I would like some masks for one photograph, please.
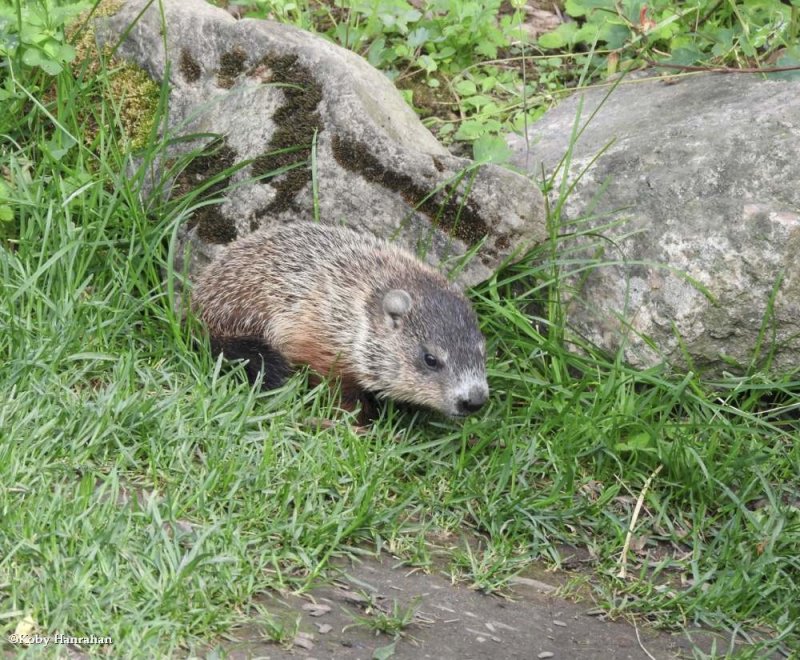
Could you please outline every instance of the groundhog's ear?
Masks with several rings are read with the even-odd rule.
[[[387,318],[394,327],[399,327],[400,321],[410,310],[412,306],[412,301],[410,295],[405,290],[399,289],[394,289],[387,292],[383,298],[383,309]]]

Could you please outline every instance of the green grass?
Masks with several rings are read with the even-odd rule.
[[[142,169],[133,172],[114,106],[96,103],[90,89],[107,84],[103,75],[78,83],[67,71],[53,78],[22,67],[14,69],[13,91],[0,112],[0,166],[15,219],[4,225],[0,250],[0,636],[4,638],[29,614],[42,632],[113,637],[115,655],[141,657],[177,653],[207,644],[253,613],[253,598],[266,589],[304,589],[324,573],[331,556],[390,548],[414,565],[432,565],[424,534],[447,531],[481,538],[452,552],[450,570],[468,585],[487,590],[503,589],[509,578],[537,559],[559,567],[569,558],[564,545],[588,547],[596,558],[590,583],[594,598],[609,611],[675,629],[694,622],[763,639],[749,652],[756,658],[775,648],[800,648],[800,445],[800,375],[777,380],[760,373],[709,385],[692,374],[637,372],[587,346],[581,355],[566,350],[556,290],[567,264],[553,263],[549,245],[471,292],[489,342],[491,402],[485,412],[462,423],[390,409],[362,436],[345,422],[320,430],[313,420],[336,417],[334,399],[324,387],[310,389],[301,374],[275,393],[253,392],[238,372],[222,371],[206,352],[193,349],[194,328],[174,315],[169,254],[175,229],[200,198],[146,204],[141,197]],[[636,499],[648,478],[658,470],[646,495],[625,580],[615,577]],[[148,164],[165,148],[155,138],[141,155]],[[90,145],[83,142],[90,124],[102,127]]]
[[[415,599],[407,605],[402,605],[393,599],[391,605],[374,602],[368,594],[364,596],[365,604],[365,615],[353,617],[354,623],[346,627],[361,626],[372,630],[377,634],[382,633],[395,639],[402,636],[405,629],[415,621],[419,604],[419,598]]]

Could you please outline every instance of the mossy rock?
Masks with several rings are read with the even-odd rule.
[[[150,73],[159,82],[169,75],[169,126],[172,137],[205,133],[205,140],[184,143],[183,151],[195,150],[200,161],[184,168],[174,182],[173,194],[188,194],[193,185],[219,204],[201,207],[180,233],[179,253],[191,243],[190,276],[218,251],[220,245],[265,224],[319,218],[322,222],[341,223],[400,242],[446,270],[457,269],[459,283],[470,286],[486,278],[511,255],[520,254],[546,237],[544,206],[540,192],[526,177],[492,165],[480,165],[451,155],[420,122],[390,81],[362,58],[306,31],[269,21],[237,20],[225,11],[198,0],[167,0],[164,5],[165,26],[160,9],[144,0],[129,0],[117,14],[98,19],[95,24],[100,43],[115,44],[125,34],[117,54]],[[460,261],[471,251],[477,254],[462,270]],[[169,159],[181,158],[180,149],[175,149]]]

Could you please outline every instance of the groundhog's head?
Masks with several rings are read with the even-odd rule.
[[[485,340],[479,329],[476,315],[466,298],[455,289],[424,278],[408,286],[377,292],[371,303],[370,318],[371,326],[365,365],[369,382],[367,388],[380,396],[435,409],[449,416],[459,417],[478,411],[487,401],[489,392],[485,366]]]

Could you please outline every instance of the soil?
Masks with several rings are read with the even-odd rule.
[[[213,650],[220,656],[234,658],[368,660],[372,658],[457,660],[502,659],[658,659],[692,657],[692,648],[711,649],[713,637],[708,631],[674,634],[607,620],[600,611],[556,596],[558,576],[542,572],[550,581],[522,577],[514,583],[510,599],[484,594],[453,583],[443,575],[424,573],[396,565],[396,561],[386,556],[338,564],[339,575],[328,584],[313,589],[302,596],[293,595],[264,597],[259,604],[284,629],[282,644],[271,641],[265,625],[257,620],[234,631],[232,636]],[[401,615],[407,611],[410,622],[395,635],[374,630],[383,613]],[[717,639],[717,650],[727,649],[727,639]]]

